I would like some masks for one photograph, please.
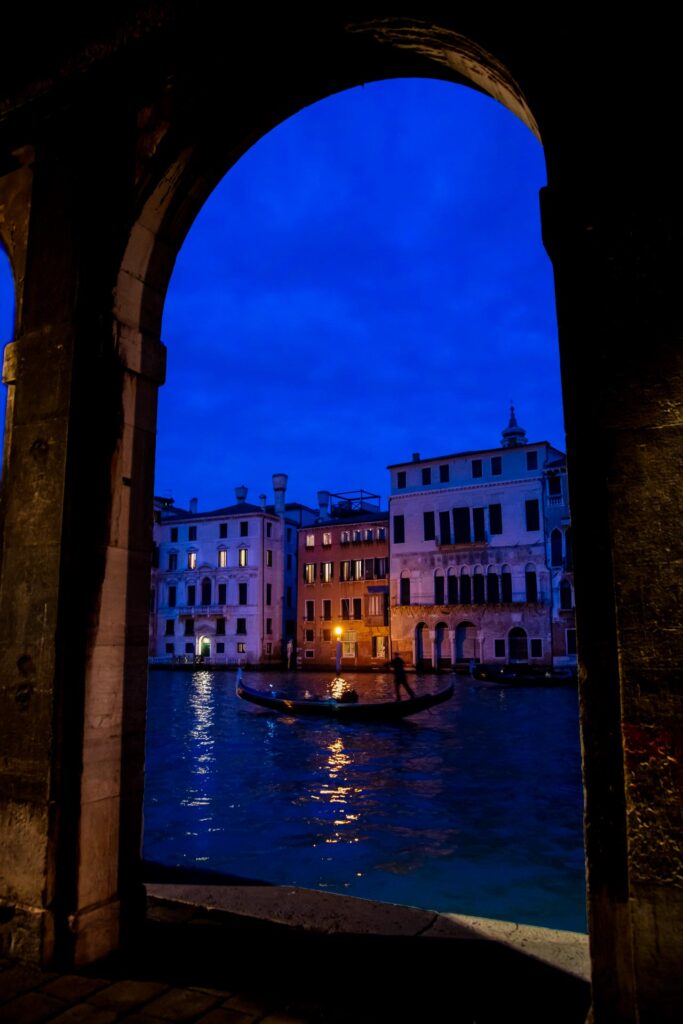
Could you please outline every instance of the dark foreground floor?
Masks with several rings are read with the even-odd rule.
[[[9,1024],[106,1024],[123,1019],[129,1024],[196,1022],[206,1024],[290,1024],[320,1022],[366,1024],[443,1021],[455,1024],[492,1024],[511,1019],[548,1024],[584,1024],[589,1005],[589,990],[586,981],[498,942],[482,940],[452,922],[426,935],[377,935],[322,932],[159,898],[150,900],[147,920],[133,948],[72,975],[47,973],[10,961],[0,962],[0,1020]]]

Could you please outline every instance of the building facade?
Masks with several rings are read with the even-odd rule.
[[[213,664],[281,664],[286,658],[288,639],[295,640],[298,526],[315,518],[315,512],[299,504],[285,504],[286,474],[273,476],[275,503],[268,506],[265,495],[260,496],[260,505],[248,504],[246,487],[235,488],[236,504],[205,512],[198,511],[196,498],[191,501],[189,510],[180,509],[167,499],[155,499],[155,566],[152,575],[150,630],[150,658],[157,663],[207,661]]]
[[[422,459],[417,453],[410,462],[391,465],[390,529],[391,630],[393,651],[418,668],[442,668],[476,661],[527,662],[543,665],[574,664],[576,647],[571,566],[571,540],[564,454],[546,442],[529,444],[512,411],[499,448]]]
[[[361,491],[336,495],[320,490],[318,518],[315,523],[301,529],[299,536],[298,665],[334,670],[337,640],[342,643],[342,667],[348,669],[381,668],[390,657],[389,628],[389,589],[388,512],[381,512],[379,498]]]

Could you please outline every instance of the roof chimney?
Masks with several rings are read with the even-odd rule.
[[[277,473],[272,475],[272,480],[274,492],[274,499],[275,513],[280,516],[284,516],[285,510],[285,495],[288,479],[288,475],[283,473]]]
[[[267,500],[267,495],[262,493],[259,497],[260,505],[262,510],[264,511],[266,510]]]
[[[415,451],[412,455],[412,461],[415,462],[419,462],[420,460],[420,453]]]
[[[192,497],[189,502],[190,512],[193,514],[197,514],[198,508],[198,501],[197,497]]]
[[[319,510],[319,514],[318,518],[322,520],[328,518],[329,514],[330,492],[326,490],[321,490],[317,492],[317,499]]]
[[[235,488],[235,494],[237,503],[241,504],[245,502],[247,496],[248,490],[246,486],[242,485]]]

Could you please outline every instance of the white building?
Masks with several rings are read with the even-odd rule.
[[[260,505],[248,504],[246,487],[235,488],[236,504],[201,513],[194,498],[188,510],[176,508],[171,500],[155,499],[155,565],[153,569],[150,626],[150,657],[157,662],[185,662],[200,658],[215,664],[278,664],[284,660],[287,640],[296,634],[298,527],[314,520],[316,512],[298,504],[285,504],[286,474],[274,474],[275,503],[267,506],[265,494],[260,496]]]
[[[564,454],[546,442],[529,444],[512,411],[499,448],[422,459],[417,453],[410,462],[390,465],[390,587],[392,648],[411,665],[436,668],[471,661],[518,661],[558,665],[575,663],[575,640],[567,484]]]

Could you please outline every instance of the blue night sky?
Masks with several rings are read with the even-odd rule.
[[[199,215],[178,257],[167,298],[162,337],[168,347],[168,381],[160,392],[156,493],[173,496],[181,506],[196,494],[201,510],[233,502],[235,485],[246,484],[253,502],[264,491],[272,501],[271,473],[289,473],[288,499],[315,505],[316,489],[388,491],[387,464],[407,460],[415,450],[425,456],[498,445],[512,399],[530,440],[546,440],[565,448],[551,266],[541,244],[538,191],[546,181],[542,148],[526,127],[495,101],[463,87],[430,80],[399,80],[372,84],[331,97],[293,116],[257,143],[224,178]],[[7,281],[0,295],[2,341],[11,335]]]

